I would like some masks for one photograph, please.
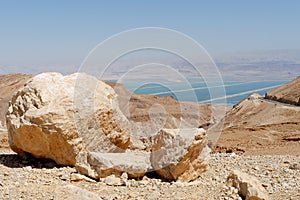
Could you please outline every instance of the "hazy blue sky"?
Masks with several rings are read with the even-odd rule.
[[[128,29],[147,26],[156,26],[174,29],[190,36],[200,43],[213,55],[219,55],[247,51],[282,49],[299,49],[300,45],[300,1],[287,0],[217,1],[173,1],[169,0],[145,1],[138,0],[118,1],[94,1],[88,0],[84,1],[68,0],[22,0],[0,0],[0,65],[13,66],[28,66],[47,65],[62,66],[73,65],[78,66],[90,50],[97,44],[112,35]]]

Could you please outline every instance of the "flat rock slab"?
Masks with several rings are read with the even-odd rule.
[[[146,172],[151,169],[150,157],[150,153],[144,152],[136,152],[114,153],[106,153],[90,152],[86,154],[81,154],[77,164],[76,163],[76,168],[79,173],[89,176],[95,179],[103,178],[109,176],[113,174],[117,177],[121,176],[123,172],[127,173],[129,178],[138,178],[144,176]]]

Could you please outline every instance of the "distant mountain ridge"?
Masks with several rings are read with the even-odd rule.
[[[147,77],[147,73],[142,72],[138,74],[132,74],[136,69],[132,71],[133,68],[137,66],[149,63],[159,63],[171,67],[176,70],[185,77],[194,78],[198,78],[202,75],[197,71],[204,71],[204,65],[214,66],[215,63],[224,80],[246,81],[271,80],[290,80],[296,78],[300,73],[300,50],[271,50],[265,51],[251,53],[238,53],[231,55],[211,55],[214,62],[206,63],[200,59],[197,62],[200,69],[196,70],[194,66],[182,59],[174,56],[168,57],[164,54],[158,54],[153,58],[147,58],[147,52],[130,57],[114,63],[109,68],[105,70],[105,77],[100,79],[109,80],[118,79],[124,75],[127,77],[130,75],[134,75],[133,79],[136,78]],[[83,72],[95,75],[83,67],[85,66],[79,67],[81,63],[77,63],[77,65],[53,66],[44,65],[34,66],[20,66],[0,65],[0,74],[22,73],[27,74],[37,74],[45,72],[54,71],[59,72],[66,75],[77,72]],[[172,80],[174,77],[164,71],[156,71],[158,72],[153,74],[166,74],[167,78]],[[101,66],[96,66],[95,69],[98,72],[104,70]],[[216,75],[213,71],[205,73],[210,76],[215,77]]]

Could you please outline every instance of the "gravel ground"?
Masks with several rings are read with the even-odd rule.
[[[159,179],[145,177],[141,180],[127,180],[124,186],[112,186],[106,185],[105,180],[99,182],[77,181],[72,181],[70,177],[72,173],[75,173],[75,169],[71,167],[57,167],[53,162],[45,160],[27,159],[20,159],[17,155],[8,150],[0,152],[0,199],[59,199],[58,190],[64,186],[69,185],[74,185],[92,192],[99,196],[102,199],[198,199],[242,199],[237,193],[236,188],[226,186],[226,178],[233,169],[237,169],[255,177],[260,181],[270,195],[270,199],[300,199],[300,156],[247,156],[232,154],[212,154],[211,157],[209,170],[195,181],[190,183],[172,182],[163,182]]]

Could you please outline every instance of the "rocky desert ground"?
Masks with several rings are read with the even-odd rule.
[[[300,199],[300,108],[294,104],[273,98],[266,98],[253,94],[232,108],[215,107],[190,103],[185,104],[188,111],[185,117],[187,124],[208,129],[214,126],[217,127],[219,121],[224,122],[223,131],[214,150],[210,155],[209,164],[206,172],[200,174],[197,179],[189,182],[177,181],[169,181],[159,178],[155,172],[148,172],[143,177],[134,179],[128,178],[128,174],[124,173],[120,177],[110,176],[96,180],[77,173],[75,166],[60,166],[50,160],[33,158],[29,156],[21,157],[11,150],[8,141],[8,135],[4,118],[8,108],[8,102],[16,91],[24,86],[22,85],[33,76],[17,74],[19,75],[6,75],[0,77],[0,110],[2,124],[0,130],[0,199],[7,199],[247,199],[247,193],[257,197],[256,199]],[[159,97],[143,95],[132,95],[129,104],[129,112],[124,115],[136,123],[146,124],[150,119],[147,114],[148,110],[154,103],[162,105],[167,112],[168,116],[165,124],[166,128],[174,128],[178,126],[177,122],[180,117],[177,102],[170,97]],[[121,85],[114,88],[121,104],[128,93]],[[284,86],[280,90],[281,94],[293,93],[293,98],[299,98],[299,90]],[[223,120],[218,115],[211,119],[212,109],[224,109],[228,112]],[[198,118],[196,113],[191,112],[195,106],[200,108],[201,113],[207,113]],[[272,96],[277,95],[271,91]]]

